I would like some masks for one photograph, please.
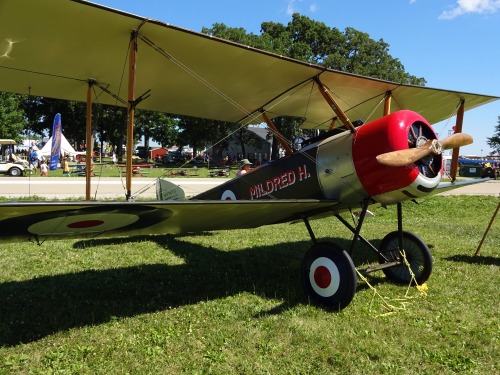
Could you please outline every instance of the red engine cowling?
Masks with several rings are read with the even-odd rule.
[[[390,204],[405,200],[419,197],[429,194],[440,183],[443,163],[441,155],[430,155],[414,163],[401,167],[395,167],[382,165],[376,160],[376,156],[389,152],[421,146],[428,140],[437,138],[432,128],[426,120],[417,113],[407,110],[402,110],[361,126],[357,130],[353,138],[352,153],[356,172],[361,183],[366,192],[374,199],[383,204]]]

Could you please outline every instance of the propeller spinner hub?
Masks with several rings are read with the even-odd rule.
[[[440,142],[436,139],[435,138],[432,142],[431,149],[432,147],[432,152],[437,155],[441,154],[442,152],[442,146]]]

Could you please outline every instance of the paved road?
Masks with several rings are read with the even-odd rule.
[[[441,195],[493,195],[500,196],[500,180],[485,180],[485,182],[480,183],[467,186],[448,191],[440,194]]]
[[[85,194],[85,179],[81,177],[49,178],[9,177],[4,175],[0,179],[0,196],[11,198],[23,196],[43,196],[49,199],[83,198]],[[119,197],[125,197],[125,181],[118,178],[92,178],[91,197],[97,199],[111,199]],[[185,192],[186,196],[193,196],[225,182],[227,178],[171,178],[167,180],[181,187]],[[443,195],[500,195],[500,180],[492,180],[476,184],[441,193]],[[134,178],[132,182],[132,195],[147,198],[156,198],[155,179],[149,178]],[[138,195],[141,190],[145,191]]]
[[[85,178],[81,177],[47,178],[38,177],[34,178],[26,177],[12,177],[2,176],[0,179],[0,196],[11,198],[23,196],[42,196],[50,199],[85,198]],[[126,192],[125,185],[125,179],[115,178],[92,178],[91,197],[97,199],[111,199],[119,197],[125,197]],[[186,196],[191,196],[201,193],[228,180],[225,178],[172,178],[167,180],[181,187],[185,192]],[[156,194],[155,183],[156,179],[150,178],[134,178],[132,181],[132,195],[145,198],[155,198]]]

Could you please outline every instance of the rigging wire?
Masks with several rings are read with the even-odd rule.
[[[169,53],[149,39],[142,34],[138,33],[138,37],[155,50],[172,62],[188,74],[203,84],[223,99],[237,108],[246,115],[248,116],[251,114],[248,110],[219,89],[197,73],[182,62]]]
[[[456,106],[451,112],[445,123],[442,126],[441,131],[438,132],[438,133],[440,137],[438,138],[441,138],[442,133],[447,129],[452,118],[457,115],[461,103],[461,99],[457,104]]]

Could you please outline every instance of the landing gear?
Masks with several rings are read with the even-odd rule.
[[[415,284],[422,284],[427,281],[431,274],[432,270],[432,257],[428,247],[419,237],[412,233],[404,231],[402,233],[402,247],[399,246],[400,237],[399,232],[395,231],[390,233],[384,237],[379,247],[379,260],[382,265],[388,262],[397,262],[402,264],[400,265],[382,269],[387,278],[396,283],[409,285],[410,283]],[[415,279],[412,279],[412,272]],[[408,265],[404,261],[405,257]]]
[[[351,258],[346,251],[333,243],[328,243],[324,242],[313,245],[306,254],[303,261],[301,269],[301,279],[303,287],[309,297],[314,303],[322,306],[329,310],[340,310],[346,307],[352,300],[356,291],[357,277],[355,268]]]
[[[420,238],[413,234],[402,230],[402,203],[397,203],[398,230],[390,233],[383,238],[378,249],[360,234],[363,221],[368,211],[369,200],[365,200],[357,225],[354,227],[338,214],[335,215],[354,235],[349,252],[334,243],[324,242],[317,242],[307,217],[303,219],[314,245],[308,251],[304,257],[301,269],[301,279],[304,290],[312,302],[329,310],[341,310],[350,304],[356,291],[357,277],[356,269],[351,258],[355,244],[358,239],[378,254],[379,264],[366,268],[360,272],[369,273],[382,270],[389,280],[399,284],[422,284],[428,280],[432,271],[432,257],[428,247]]]

